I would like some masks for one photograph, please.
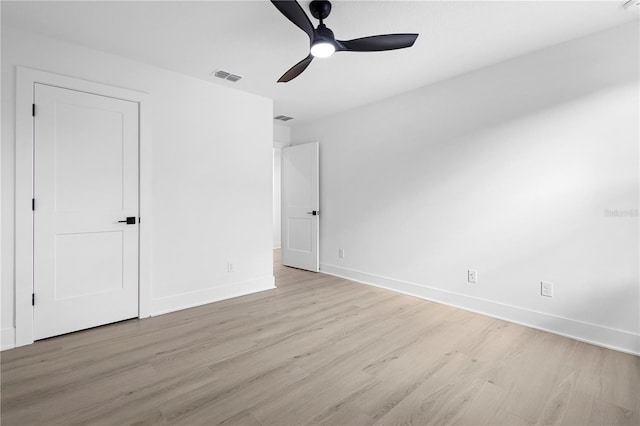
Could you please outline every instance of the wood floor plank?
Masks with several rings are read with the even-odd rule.
[[[132,320],[41,341],[1,353],[1,393],[0,418],[2,425],[245,425],[249,426],[288,425],[425,425],[429,424],[490,425],[640,425],[640,358],[476,314],[334,277],[281,266],[277,250],[274,257],[275,289],[143,320]]]

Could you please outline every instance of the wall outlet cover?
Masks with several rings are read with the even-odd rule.
[[[551,282],[541,281],[541,295],[547,297],[553,297],[553,283]]]

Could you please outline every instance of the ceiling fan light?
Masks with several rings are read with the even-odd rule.
[[[335,51],[335,46],[329,42],[324,41],[315,43],[311,46],[310,53],[315,57],[321,58],[325,58],[331,56]]]

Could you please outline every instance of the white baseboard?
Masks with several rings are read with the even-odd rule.
[[[151,306],[151,316],[155,316],[177,311],[215,302],[275,288],[275,278],[272,276],[241,282],[231,283],[202,290],[174,295],[162,298],[152,299]]]
[[[328,264],[320,264],[320,271],[327,274],[417,297],[526,326],[615,350],[640,356],[640,335],[629,332],[531,310],[490,300],[478,298],[435,288],[389,278]]]
[[[5,328],[1,330],[0,345],[0,350],[5,351],[3,350],[11,349],[15,347],[15,328]]]

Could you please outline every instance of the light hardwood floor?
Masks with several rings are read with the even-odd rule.
[[[277,289],[144,320],[133,320],[42,341],[1,353],[1,415],[2,425],[61,424],[304,425],[479,424],[615,424],[640,425],[640,358],[464,311],[333,277],[279,266],[276,251],[275,268]]]

